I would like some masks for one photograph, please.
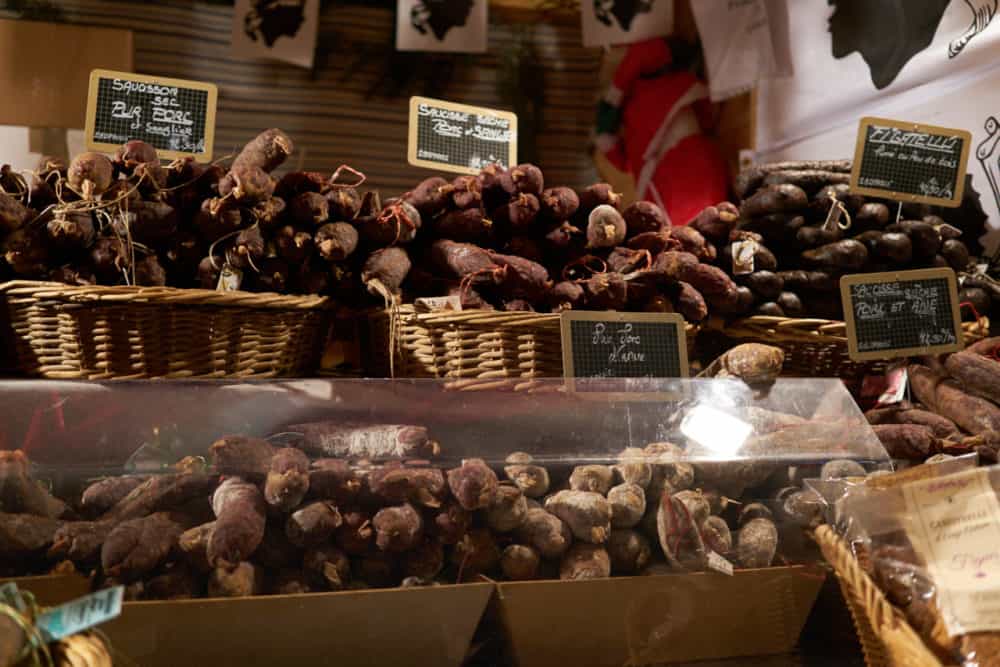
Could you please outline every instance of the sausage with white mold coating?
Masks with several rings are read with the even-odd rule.
[[[271,460],[277,450],[271,443],[264,439],[240,435],[226,435],[217,440],[209,447],[209,453],[212,465],[215,471],[225,475],[262,476],[267,474],[270,469]]]
[[[294,149],[294,145],[290,137],[281,130],[276,128],[271,128],[263,131],[245,145],[232,164],[232,170],[243,166],[258,168],[265,172],[269,172],[281,165]]]
[[[391,246],[376,251],[370,255],[364,264],[362,272],[362,280],[368,288],[369,292],[375,295],[381,295],[381,289],[387,290],[390,294],[398,295],[402,284],[411,269],[412,265],[407,253],[403,248],[396,246]]]
[[[461,466],[448,471],[447,478],[448,484],[452,494],[463,508],[470,511],[489,507],[494,501],[497,491],[498,481],[496,475],[482,459],[475,458],[462,461]]]
[[[265,529],[265,502],[263,496],[257,487],[237,477],[230,477],[223,481],[212,496],[212,508],[216,518],[216,524],[209,539],[206,554],[209,562],[214,568],[223,565],[233,565],[246,560],[252,555],[262,541]]]
[[[606,578],[611,575],[611,561],[606,548],[593,544],[577,543],[572,546],[563,557],[560,567],[560,580],[572,580]]]
[[[277,450],[271,458],[264,488],[264,497],[268,505],[281,512],[288,512],[297,507],[305,497],[309,489],[309,471],[310,463],[307,456],[299,449],[289,447]]]
[[[565,522],[569,527],[575,538],[595,544],[600,544],[607,540],[611,528],[612,510],[611,506],[603,496],[595,492],[563,490],[549,496],[545,502],[545,509]]]
[[[178,516],[170,513],[160,512],[148,516],[124,521],[109,532],[101,548],[101,565],[105,574],[126,581],[132,581],[153,570],[165,561],[176,546],[179,538],[185,529]]]
[[[441,453],[438,443],[432,440],[426,427],[416,425],[394,424],[367,424],[344,422],[321,421],[289,425],[285,430],[303,434],[296,445],[308,453],[329,457],[377,460],[432,457]]]
[[[640,200],[626,207],[622,214],[627,230],[628,238],[644,233],[670,231],[670,224],[663,210],[658,206],[651,202]]]
[[[689,225],[716,245],[723,245],[728,238],[729,234],[735,227],[739,219],[739,210],[731,202],[722,202],[714,206],[709,206],[702,210]]]

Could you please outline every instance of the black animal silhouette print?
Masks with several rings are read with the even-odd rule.
[[[593,0],[595,15],[598,21],[608,26],[613,26],[615,19],[623,31],[629,31],[634,20],[639,14],[650,12],[655,0]]]
[[[410,20],[412,27],[421,34],[427,34],[428,30],[440,41],[444,41],[447,34],[452,28],[464,26],[477,0],[426,0],[422,0],[413,5],[410,12]],[[478,0],[483,3],[487,0]]]
[[[1000,124],[994,116],[989,116],[984,124],[986,136],[976,149],[976,155],[990,184],[997,207],[1000,208],[1000,153],[996,150],[1000,142]]]
[[[972,13],[972,21],[970,25],[960,36],[949,43],[948,50],[949,58],[953,58],[960,54],[972,39],[987,28],[997,13],[999,0],[963,0]]]
[[[272,48],[279,37],[295,37],[305,20],[304,12],[306,0],[258,0],[253,3],[251,8],[244,18],[244,33],[254,41],[261,39],[268,48]]]
[[[843,0],[828,0],[835,8],[829,23],[832,40],[832,55],[839,59],[858,51],[869,68],[872,81],[877,89],[883,89],[894,81],[907,62],[930,45],[950,0]]]

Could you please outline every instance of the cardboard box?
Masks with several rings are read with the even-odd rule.
[[[339,665],[460,666],[474,632],[495,587],[487,582],[437,587],[356,591],[231,599],[205,599],[124,603],[122,616],[102,626],[116,651],[144,667],[172,667],[192,665],[255,667],[320,664]]]
[[[133,70],[133,32],[128,30],[20,20],[0,19],[0,41],[9,57],[0,59],[0,125],[83,129],[90,73],[95,68],[129,71]]]
[[[30,591],[34,596],[37,603],[43,607],[56,606],[83,596],[92,591],[89,580],[79,574],[67,574],[65,575],[47,575],[24,577],[0,578],[0,585],[10,582],[16,583],[19,589]]]
[[[563,665],[612,666],[616,667],[789,653],[795,645],[826,575],[819,567],[791,566],[752,570],[739,570],[731,577],[715,573],[630,577],[575,581],[507,582],[498,584],[498,604],[512,654],[520,667]]]

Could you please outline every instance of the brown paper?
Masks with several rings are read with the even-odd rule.
[[[585,665],[589,667],[619,667],[787,653],[793,649],[826,575],[820,569],[803,566],[789,566],[750,570],[737,570],[731,578],[712,572],[569,581],[507,582],[498,583],[498,607],[518,667],[551,667],[555,665]]]
[[[390,589],[309,594],[124,603],[121,616],[102,626],[117,652],[144,667],[169,667],[203,665],[218,667],[245,667],[249,665],[370,665],[459,667],[466,653],[474,632],[494,589],[488,582],[418,588]]]

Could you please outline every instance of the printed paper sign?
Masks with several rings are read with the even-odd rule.
[[[631,43],[670,34],[673,28],[673,0],[580,0],[583,41],[584,45],[589,47]]]
[[[953,207],[960,206],[964,192],[966,168],[972,137],[968,131],[866,116],[860,121],[851,177],[851,191],[867,195]]]
[[[396,49],[402,51],[424,51],[482,53],[488,49],[488,0],[397,0]]]
[[[278,60],[307,68],[313,67],[319,22],[320,0],[235,0],[232,33],[232,54],[237,57],[254,59],[258,58]]]
[[[489,164],[498,164],[506,168],[517,164],[517,116],[510,112],[458,104],[424,97],[412,97],[410,103],[408,151],[408,162],[412,165],[443,171],[474,174]]]
[[[113,152],[129,140],[142,140],[156,148],[161,158],[171,159],[189,156],[204,162],[211,160],[213,145],[218,87],[209,83],[98,69],[91,71],[85,127],[85,141],[89,150]]]

